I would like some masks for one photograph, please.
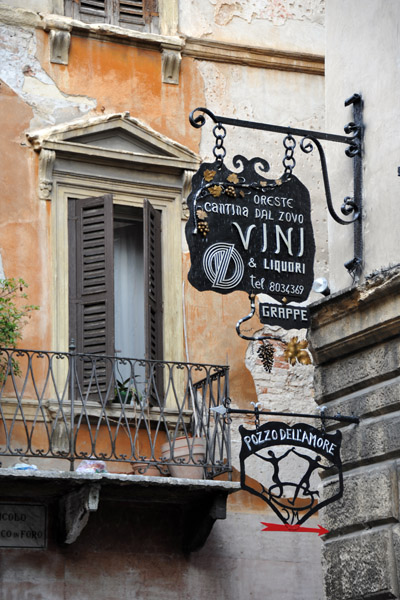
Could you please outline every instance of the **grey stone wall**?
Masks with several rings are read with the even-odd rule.
[[[322,523],[330,532],[324,538],[323,561],[326,600],[398,599],[400,584],[399,470],[400,464],[400,295],[400,269],[396,268],[370,277],[364,284],[333,295],[311,306],[312,322],[309,336],[316,365],[315,376],[316,401],[327,406],[328,414],[356,415],[361,423],[343,426],[342,456],[344,477],[344,491],[342,499],[323,509]],[[328,475],[323,482],[323,490],[328,490],[332,485]]]

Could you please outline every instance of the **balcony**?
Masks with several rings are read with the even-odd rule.
[[[192,509],[201,510],[200,529],[192,532],[183,544],[190,550],[202,545],[215,519],[224,518],[226,498],[239,485],[231,482],[230,429],[224,419],[211,409],[229,401],[228,367],[224,366],[144,360],[86,354],[7,349],[1,349],[0,355],[5,372],[0,387],[0,448],[2,497],[31,495],[40,498],[46,488],[50,495],[59,494],[65,506],[67,498],[84,497],[78,503],[79,509],[97,506],[90,498],[101,496],[133,502],[178,503],[185,507],[188,525]],[[74,541],[77,521],[69,525],[65,519],[65,542]],[[28,464],[36,466],[37,470],[24,470]]]

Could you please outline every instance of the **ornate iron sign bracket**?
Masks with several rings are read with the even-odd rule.
[[[284,160],[285,174],[291,171],[295,164],[293,157],[293,146],[291,142],[293,136],[301,137],[300,147],[303,152],[308,154],[316,147],[319,154],[328,210],[333,219],[341,225],[353,224],[354,230],[354,258],[345,263],[345,267],[352,276],[354,281],[358,280],[361,274],[363,257],[362,222],[362,152],[363,130],[363,102],[360,94],[354,94],[345,101],[345,106],[353,105],[353,120],[345,126],[344,130],[347,135],[339,135],[316,131],[307,130],[236,119],[215,115],[208,109],[199,107],[192,111],[189,118],[193,127],[200,128],[206,123],[205,114],[215,123],[214,132],[216,139],[214,154],[217,163],[221,166],[226,153],[223,143],[226,132],[224,125],[260,130],[284,134],[286,135],[285,141],[286,155]],[[338,215],[333,205],[325,154],[322,146],[319,140],[347,144],[345,154],[353,160],[353,195],[345,198],[341,207],[341,215],[350,218],[344,219]]]
[[[240,479],[242,489],[260,498],[267,503],[284,525],[283,529],[267,523],[276,530],[300,531],[300,526],[317,511],[342,497],[343,491],[343,483],[342,466],[340,454],[342,435],[339,430],[331,433],[326,432],[326,420],[359,424],[359,417],[338,415],[326,416],[326,408],[322,407],[319,415],[268,411],[259,410],[259,403],[252,402],[254,409],[232,409],[228,406],[221,406],[210,409],[228,418],[230,414],[253,414],[255,422],[254,430],[240,425],[239,432],[241,437],[240,466]],[[260,415],[310,418],[322,420],[320,429],[305,423],[288,424],[280,421],[269,421],[260,425]],[[333,482],[321,498],[315,474],[328,470]],[[249,467],[262,460],[265,467],[259,481],[246,477]]]

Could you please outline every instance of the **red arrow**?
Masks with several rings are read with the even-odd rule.
[[[267,526],[261,531],[274,531],[297,532],[312,532],[318,533],[318,537],[319,536],[329,533],[329,530],[326,529],[319,525],[317,528],[306,527],[302,527],[298,525],[283,524],[267,523],[261,522],[261,524]]]

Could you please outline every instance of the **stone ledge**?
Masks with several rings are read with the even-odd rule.
[[[216,520],[226,518],[226,504],[228,495],[240,489],[240,484],[236,482],[201,480],[104,473],[84,473],[52,471],[20,471],[13,469],[0,469],[0,500],[4,502],[8,500],[30,503],[58,503],[59,507],[60,530],[62,543],[70,544],[76,541],[89,521],[90,514],[97,511],[99,504],[121,502],[134,505],[136,511],[152,508],[160,510],[168,506],[177,508],[177,520],[174,524],[184,552],[191,552],[203,546]]]
[[[385,415],[391,412],[396,412],[400,410],[400,376],[390,380],[386,380],[351,393],[331,401],[328,405],[328,414],[354,415],[360,418],[372,418]],[[330,430],[342,426],[339,424],[328,425],[327,429]],[[323,396],[318,399],[322,404],[325,400]]]
[[[344,356],[340,354],[337,361],[317,366],[314,373],[314,383],[317,403],[324,403],[362,389],[394,378],[400,375],[400,338],[385,341],[374,346],[364,347],[356,354]]]
[[[45,482],[56,482],[61,486],[69,482],[73,485],[80,486],[78,485],[94,482],[99,483],[105,486],[114,486],[164,487],[178,489],[206,490],[211,491],[222,491],[230,493],[240,490],[240,483],[227,481],[198,479],[189,479],[169,477],[157,477],[138,475],[134,475],[111,473],[85,473],[53,470],[43,471],[23,471],[11,468],[0,468],[0,481],[2,481],[2,492],[7,479],[13,480]]]
[[[310,305],[311,325],[309,336],[312,351],[316,364],[322,364],[331,361],[390,338],[400,335],[400,268],[396,267],[373,276],[360,286],[348,288]]]
[[[347,427],[342,430],[343,438],[341,450],[343,467],[347,469],[357,466],[376,463],[400,457],[400,414],[381,417],[376,420],[364,420],[358,425]]]
[[[278,51],[271,48],[267,48],[252,46],[248,46],[232,43],[213,40],[194,38],[188,37],[182,51],[183,56],[203,60],[261,68],[306,73],[323,76],[324,74],[324,57],[319,55],[296,52],[290,52]]]

